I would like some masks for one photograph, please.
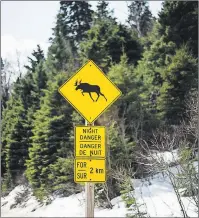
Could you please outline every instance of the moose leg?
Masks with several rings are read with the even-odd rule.
[[[101,94],[97,93],[98,97],[97,96],[96,103],[98,99],[100,95]]]
[[[89,94],[91,98],[93,101],[94,103],[94,98],[93,100],[91,93],[89,91]]]
[[[100,96],[101,94],[106,100],[107,101],[106,97],[105,96],[105,95],[100,92]]]
[[[83,92],[84,93],[82,90],[82,95],[84,96]]]

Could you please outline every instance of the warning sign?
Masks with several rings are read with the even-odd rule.
[[[89,60],[86,64],[67,81],[59,88],[59,92],[89,123],[93,122],[103,113],[121,96],[121,92],[116,85],[115,86],[93,61]]]
[[[76,183],[81,182],[96,182],[101,183],[106,181],[106,160],[104,159],[75,159],[74,174],[74,180]]]
[[[101,158],[105,158],[106,154],[105,153],[105,127],[103,126],[90,126],[92,127],[86,126],[76,126],[75,129],[75,156],[78,157],[88,157]]]

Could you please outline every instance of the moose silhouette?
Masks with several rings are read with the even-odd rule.
[[[104,94],[101,93],[100,88],[98,85],[91,85],[88,83],[81,83],[81,79],[79,82],[79,83],[78,85],[78,81],[77,79],[74,85],[76,86],[76,89],[74,90],[80,90],[78,89],[82,90],[82,94],[84,97],[84,93],[89,93],[90,97],[93,101],[94,103],[94,99],[92,97],[91,93],[94,92],[99,96],[97,98],[96,101],[97,102],[100,96],[100,95],[104,97],[106,101],[107,101],[107,100]]]

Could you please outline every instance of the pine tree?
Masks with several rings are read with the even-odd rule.
[[[76,47],[80,41],[84,40],[85,38],[85,32],[90,29],[90,27],[92,20],[92,15],[93,11],[91,10],[91,6],[88,2],[74,1],[61,1],[60,4],[60,11],[58,16],[58,20],[61,24],[61,30],[64,36],[69,39],[71,43],[75,43],[73,45]]]
[[[2,112],[4,107],[5,109],[5,102],[4,97],[5,99],[3,89],[3,76],[4,64],[2,58],[1,59],[1,79],[0,77],[1,81],[0,79],[1,83],[1,94],[2,92],[1,97],[2,95],[1,100],[1,119],[2,117]]]
[[[159,32],[161,28],[161,24],[158,24],[155,28],[155,37],[152,32],[150,36],[152,40],[146,47],[143,56],[142,60],[140,60],[136,70],[137,75],[142,79],[144,86],[145,90],[142,95],[145,100],[146,105],[152,114],[156,114],[159,119],[175,124],[179,123],[179,122],[182,117],[185,110],[184,102],[187,94],[189,92],[195,88],[196,75],[195,60],[191,55],[189,50],[187,46],[177,49],[177,45],[173,41],[167,42],[167,34],[161,36]]]
[[[137,61],[141,55],[141,47],[139,43],[137,38],[133,36],[131,31],[125,26],[121,24],[116,24],[115,21],[109,20],[103,20],[101,21],[97,21],[95,25],[87,32],[87,41],[81,43],[80,48],[81,46],[81,51],[80,55],[83,63],[86,59],[91,59],[94,61],[106,72],[112,63],[119,63],[123,50],[127,54],[129,63],[134,63],[135,65]]]
[[[44,55],[44,53],[40,46],[41,45],[37,45],[37,50],[35,51],[34,49],[32,53],[33,59],[32,57],[28,57],[29,63],[30,61],[31,66],[25,65],[26,66],[23,66],[31,72],[35,72],[37,66],[40,62],[45,60]]]
[[[39,52],[33,52],[33,56],[37,58],[36,60],[30,59],[33,60],[31,63],[30,69],[23,78],[17,78],[17,79],[13,86],[12,95],[11,99],[8,101],[9,107],[5,111],[3,119],[4,120],[3,131],[3,145],[2,149],[3,157],[6,162],[6,169],[7,179],[6,183],[10,185],[16,185],[18,177],[22,175],[25,169],[25,162],[28,157],[28,149],[31,143],[30,137],[32,136],[32,125],[33,115],[36,110],[40,108],[40,97],[44,94],[42,90],[46,87],[46,80],[47,80],[43,61],[44,61],[42,53],[39,47]]]
[[[29,69],[23,78],[18,78],[15,83],[13,89],[13,95],[16,96],[20,96],[23,102],[23,105],[27,111],[30,107],[34,107],[38,108],[39,104],[39,98],[43,95],[42,90],[46,88],[47,76],[45,66],[45,59],[43,53],[43,49],[42,51],[39,45],[37,47],[37,51],[33,50],[32,57],[27,57],[30,61],[30,66],[24,66],[28,69]]]
[[[128,7],[128,22],[132,28],[136,30],[138,33],[138,35],[139,37],[144,36],[152,29],[153,19],[151,11],[149,10],[149,6],[147,1],[132,1],[130,5]]]
[[[110,69],[108,73],[109,78],[119,87],[123,95],[124,96],[117,101],[118,115],[118,119],[123,119],[125,126],[125,132],[126,136],[129,140],[133,142],[137,142],[139,138],[143,137],[145,132],[149,132],[147,122],[148,124],[148,119],[154,120],[149,115],[147,109],[143,103],[144,103],[142,95],[143,91],[142,85],[143,86],[142,82],[138,76],[137,78],[135,67],[128,64],[128,59],[126,54],[122,54],[120,63],[113,65]],[[151,126],[152,128],[152,123]]]
[[[109,6],[109,2],[105,1],[101,0],[103,1],[99,1],[97,5],[97,10],[95,14],[96,14],[95,19],[94,23],[95,22],[97,21],[95,20],[103,20],[108,19],[114,21],[117,19],[113,17],[113,11],[110,11],[108,7]]]
[[[171,61],[162,73],[162,75],[164,82],[160,90],[160,95],[162,92],[162,96],[158,102],[160,110],[165,112],[165,116],[167,120],[171,123],[175,124],[180,122],[182,118],[187,120],[186,113],[186,107],[185,101],[189,94],[197,90],[198,79],[197,78],[197,60],[191,54],[191,53],[187,47],[188,46],[184,46],[176,51],[175,55],[171,57]]]
[[[29,160],[27,160],[27,169],[26,174],[29,181],[35,191],[36,196],[41,199],[49,193],[56,190],[56,188],[60,187],[60,183],[62,184],[68,180],[67,173],[63,171],[62,167],[65,167],[68,163],[63,160],[66,158],[70,158],[73,152],[73,148],[69,141],[69,135],[71,127],[71,118],[70,114],[72,109],[58,92],[57,89],[64,82],[62,81],[66,79],[64,74],[60,74],[56,77],[54,82],[49,82],[47,91],[45,89],[45,95],[41,101],[41,108],[35,113],[34,117],[33,128],[32,145],[29,150]],[[72,167],[71,163],[69,162],[68,168]],[[55,180],[52,184],[52,177]],[[63,165],[59,165],[62,161]]]
[[[11,63],[5,59],[4,61],[1,57],[1,79],[0,77],[1,85],[1,116],[2,118],[2,113],[5,108],[6,110],[7,102],[9,100],[12,84],[12,76],[13,72]]]
[[[8,184],[12,186],[17,183],[16,182],[16,181],[24,170],[25,170],[24,163],[27,156],[27,139],[28,138],[24,137],[27,133],[25,127],[26,122],[25,115],[25,110],[23,106],[22,99],[21,101],[20,97],[16,98],[11,97],[9,101],[8,102],[8,106],[4,112],[3,117],[4,117],[2,125],[2,145],[3,143],[2,155],[6,162],[6,176],[10,178],[12,180],[8,181],[7,179]],[[5,188],[9,188],[9,185],[8,187]]]
[[[177,48],[180,48],[183,44],[187,44],[187,45],[192,52],[192,54],[196,57],[198,57],[198,1],[168,1],[164,2],[163,7],[160,13],[159,14],[159,19],[158,19],[161,25],[160,30],[160,35],[166,34],[168,36],[165,38],[166,42],[172,41],[173,42],[177,45]]]
[[[79,67],[78,54],[79,43],[85,39],[86,35],[86,31],[89,30],[92,22],[92,17],[93,11],[91,10],[91,6],[88,2],[80,1],[60,1],[60,9],[58,14],[56,24],[54,29],[53,27],[53,37],[50,38],[52,44],[50,47],[48,55],[48,60],[51,71],[55,69],[55,71],[58,70],[69,71],[75,69]]]
[[[54,30],[54,38],[50,47],[49,48],[48,52],[48,56],[46,65],[48,70],[51,74],[48,76],[53,76],[57,74],[57,72],[62,71],[67,71],[67,72],[71,71],[74,67],[73,53],[72,48],[70,44],[69,40],[65,39],[64,35],[63,34],[60,29],[59,25],[58,23],[56,27]]]

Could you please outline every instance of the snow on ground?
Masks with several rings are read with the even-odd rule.
[[[133,179],[133,183],[135,188],[135,196],[139,204],[143,204],[145,205],[145,209],[150,217],[183,217],[181,211],[181,209],[178,203],[177,198],[169,179],[161,174],[158,174],[152,177],[154,178],[148,181],[134,180]],[[182,199],[189,217],[197,217],[197,208],[187,198],[182,198]]]
[[[161,162],[170,164],[171,163],[175,163],[178,159],[179,161],[178,149],[176,149],[171,152],[169,151],[160,152],[158,151],[153,151],[151,155],[150,154],[149,159],[152,159],[158,161],[160,164]]]
[[[22,205],[12,209],[9,208],[14,203],[14,199],[18,192],[23,192],[23,186],[17,186],[9,195],[4,198],[1,198],[1,216],[4,217],[85,217],[85,205],[84,192],[77,194],[72,195],[68,197],[57,198],[53,200],[51,204],[47,205],[39,205],[34,196],[30,195],[26,202]],[[146,212],[148,216],[153,217],[183,217],[181,211],[177,198],[170,182],[169,178],[160,173],[152,177],[144,180],[138,179],[132,179],[135,190],[133,194],[135,195],[137,203],[142,205],[140,209],[141,211]],[[120,196],[119,197],[112,199],[113,208],[111,209],[95,208],[95,217],[125,217],[128,212],[123,201]],[[198,217],[197,210],[196,206],[187,198],[182,198],[182,200],[186,209],[188,216],[193,217]],[[172,172],[177,172],[176,167],[172,167]],[[198,165],[197,161],[196,163],[197,167]]]

